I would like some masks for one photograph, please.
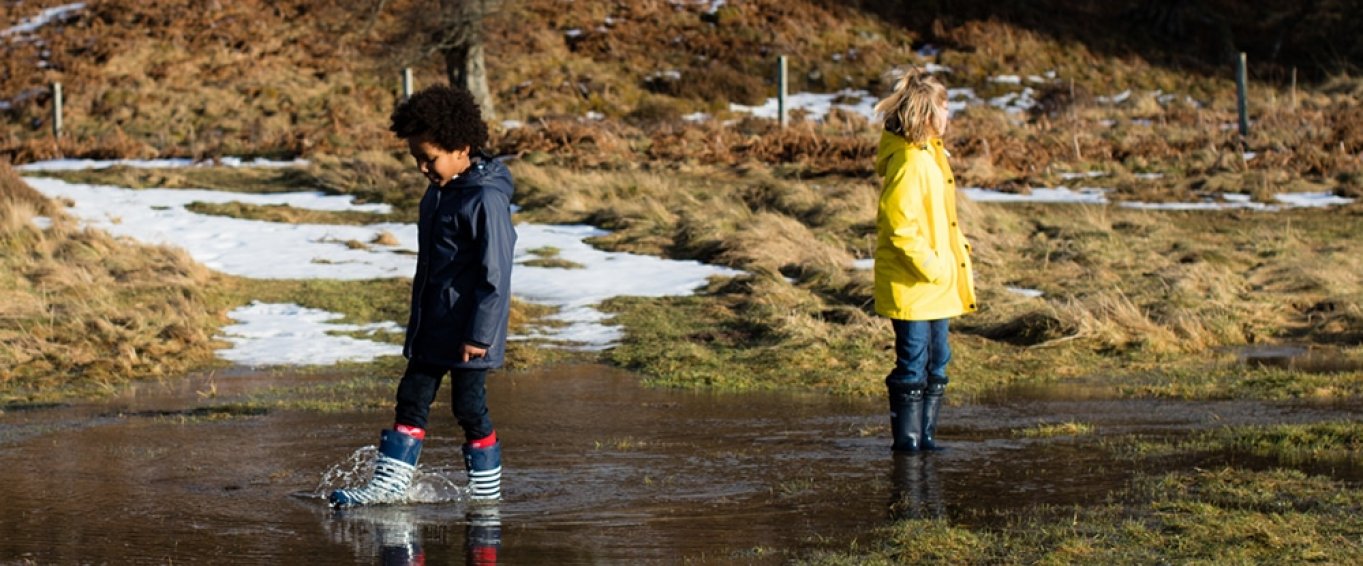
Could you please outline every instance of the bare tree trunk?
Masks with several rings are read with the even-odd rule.
[[[442,43],[441,52],[445,61],[447,78],[451,85],[466,88],[480,107],[484,120],[493,120],[496,116],[494,101],[489,88],[484,56],[484,20],[489,11],[490,0],[441,0],[448,22],[446,39]]]

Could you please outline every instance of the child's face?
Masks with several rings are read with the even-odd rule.
[[[418,169],[433,183],[442,186],[457,175],[465,171],[470,165],[469,148],[465,147],[457,150],[446,150],[435,143],[426,136],[418,136],[408,139],[409,151],[416,161]]]

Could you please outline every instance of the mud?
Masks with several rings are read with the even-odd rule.
[[[776,562],[809,548],[840,548],[894,517],[931,516],[963,521],[996,507],[1088,503],[1121,487],[1132,472],[1092,444],[1103,436],[1133,433],[1169,434],[1222,425],[1316,421],[1352,415],[1357,407],[1115,400],[1091,393],[1070,401],[1039,390],[1004,392],[978,403],[945,408],[940,436],[950,448],[945,452],[896,458],[890,454],[882,402],[780,394],[721,395],[642,388],[636,376],[601,366],[586,365],[498,375],[489,383],[492,412],[505,446],[505,501],[494,509],[469,507],[456,495],[447,502],[333,512],[322,503],[319,478],[361,447],[374,444],[390,416],[385,412],[320,413],[224,409],[243,393],[270,385],[334,377],[240,372],[139,387],[112,401],[3,411],[0,420],[0,561],[162,563],[428,563],[572,563]],[[438,405],[422,460],[425,473],[462,485],[457,428],[444,403]],[[1038,424],[1071,421],[1092,424],[1095,433],[1079,438],[1023,438],[1013,431]]]

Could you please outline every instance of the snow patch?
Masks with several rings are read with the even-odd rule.
[[[138,189],[70,183],[58,179],[29,177],[26,182],[49,197],[75,202],[68,212],[86,225],[143,242],[179,246],[207,267],[233,275],[263,279],[327,279],[350,280],[413,276],[418,233],[414,224],[384,223],[361,226],[276,223],[198,214],[185,208],[192,202],[248,202],[259,205],[282,204],[314,210],[387,212],[387,204],[355,205],[349,196],[328,196],[320,193],[244,194],[202,190]],[[527,250],[549,246],[560,249],[559,258],[583,265],[582,269],[564,269],[519,265],[513,270],[512,293],[529,301],[561,307],[554,319],[567,323],[564,327],[545,329],[515,339],[539,338],[587,349],[606,349],[620,339],[620,332],[595,305],[610,297],[685,295],[706,284],[710,276],[737,276],[741,271],[689,261],[675,261],[649,256],[597,250],[583,240],[609,233],[591,226],[519,224],[516,261],[532,258]],[[272,359],[252,349],[248,363],[300,363],[286,355]],[[300,324],[308,323],[319,313],[261,308],[268,314],[299,313]],[[394,246],[372,243],[384,232],[396,239]],[[238,362],[237,354],[222,353],[225,358]],[[249,349],[267,346],[236,346]]]
[[[38,15],[24,20],[17,25],[0,31],[0,38],[9,37],[15,35],[32,33],[38,29],[51,23],[64,20],[76,12],[84,9],[86,4],[82,2],[58,6],[42,10]]]
[[[229,311],[228,317],[237,322],[222,329],[223,339],[233,344],[232,348],[219,350],[219,356],[229,361],[243,365],[327,365],[342,362],[368,361],[381,356],[402,355],[402,346],[361,339],[336,333],[355,332],[372,334],[380,331],[402,333],[403,327],[391,322],[358,325],[333,323],[344,316],[342,314],[290,304],[273,304],[254,301],[249,305]]]
[[[308,165],[306,160],[298,159],[285,161],[262,159],[245,159],[234,157],[223,157],[216,162],[209,160],[194,160],[186,158],[153,159],[149,160],[122,159],[110,160],[76,159],[63,159],[34,162],[14,167],[20,171],[52,171],[97,170],[120,166],[135,168],[170,168],[223,166],[230,167],[261,168],[278,168],[301,167]]]

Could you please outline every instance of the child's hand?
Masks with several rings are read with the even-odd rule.
[[[473,359],[485,357],[487,353],[487,349],[466,343],[462,345],[461,360],[462,362],[466,363]]]

